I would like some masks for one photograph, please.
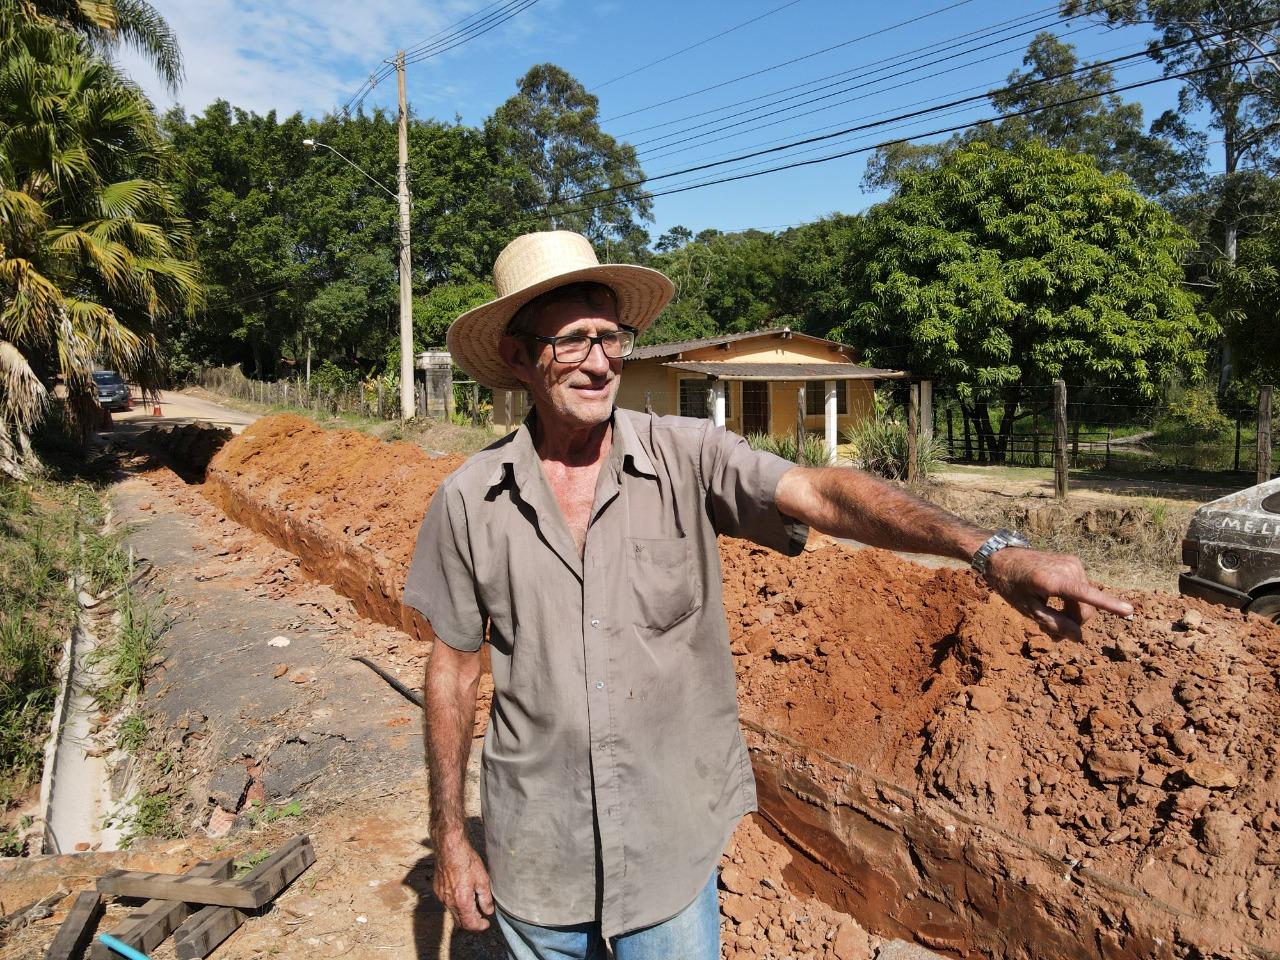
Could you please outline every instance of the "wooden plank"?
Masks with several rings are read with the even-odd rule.
[[[920,419],[921,388],[919,383],[911,383],[909,389],[907,436],[907,452],[906,479],[909,484],[914,484],[918,479],[918,471],[919,461],[918,450]]]
[[[193,878],[177,875],[114,870],[100,877],[97,882],[99,892],[119,896],[173,901],[206,905],[232,906],[252,910],[260,906],[268,898],[255,888],[236,881],[217,880],[209,878]]]
[[[237,909],[209,906],[197,911],[179,927],[174,936],[177,957],[181,960],[201,960],[206,957],[242,925],[249,916],[249,912]],[[265,883],[275,889],[272,898],[315,862],[315,855],[309,841],[304,836],[305,843],[285,848],[246,875],[240,882]]]
[[[144,953],[149,953],[161,944],[193,911],[187,903],[164,900],[149,900],[126,917],[111,933],[116,939]],[[183,876],[229,880],[233,871],[233,859],[229,857],[213,861],[202,861],[191,868]],[[92,947],[92,960],[117,960],[118,955],[103,943],[95,941]]]
[[[47,960],[78,960],[93,934],[97,919],[102,910],[102,899],[99,893],[92,891],[86,891],[78,894],[71,908],[59,929],[45,956]]]

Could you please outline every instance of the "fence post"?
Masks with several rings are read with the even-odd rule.
[[[921,380],[918,386],[919,406],[919,415],[918,424],[919,434],[927,440],[932,438],[934,430],[933,391],[933,383],[929,380]]]
[[[1240,467],[1242,422],[1239,416],[1237,416],[1235,426],[1234,463],[1233,470],[1239,473]]]
[[[806,432],[805,427],[806,405],[806,389],[804,385],[798,387],[797,402],[796,441],[797,448],[795,461],[799,464],[803,462],[803,454]]]
[[[1111,443],[1113,431],[1111,425],[1108,425],[1107,430],[1104,465],[1105,469],[1109,469],[1111,465]]]
[[[953,417],[953,409],[948,406],[947,413],[947,451],[948,459],[954,459],[954,454],[953,446],[954,442]]]
[[[964,458],[966,462],[973,462],[973,452],[970,429],[970,421],[967,413],[962,407],[962,417],[964,452]]]
[[[1055,475],[1055,493],[1058,498],[1066,498],[1068,493],[1067,426],[1066,412],[1067,406],[1067,388],[1064,380],[1054,380],[1054,442],[1053,455]],[[1078,431],[1078,420],[1076,425]]]
[[[384,417],[384,394],[382,381],[378,380],[376,385],[377,395],[377,419],[382,420]]]
[[[470,387],[471,415],[471,422],[473,426],[479,426],[479,411],[478,407],[479,399],[479,386],[478,382],[473,382]]]
[[[918,480],[918,447],[920,423],[922,385],[918,383],[911,383],[909,389],[907,447],[907,461],[906,470],[907,481],[910,485]]]
[[[1272,422],[1272,403],[1273,385],[1268,384],[1261,387],[1259,393],[1257,432],[1257,483],[1263,483],[1271,478],[1272,440],[1271,436]]]
[[[1040,444],[1039,425],[1039,415],[1038,411],[1033,411],[1033,430],[1032,445],[1033,461],[1032,466],[1037,469],[1039,465]]]

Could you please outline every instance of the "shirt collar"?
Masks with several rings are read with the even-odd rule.
[[[522,485],[529,469],[537,464],[537,454],[532,435],[537,409],[531,411],[502,450],[502,458],[487,480],[487,487],[492,488],[504,482],[509,471],[514,475],[517,485]],[[613,433],[610,459],[625,463],[629,459],[633,470],[652,479],[658,476],[649,453],[641,443],[629,416],[615,407],[612,416]]]

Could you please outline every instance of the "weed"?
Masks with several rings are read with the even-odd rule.
[[[99,668],[99,686],[94,692],[103,707],[112,708],[141,691],[149,668],[158,648],[159,631],[153,623],[150,610],[130,591],[126,590],[120,597],[118,608],[120,623],[113,638],[96,649],[91,659],[94,666]]]
[[[23,856],[26,851],[20,832],[17,828],[0,828],[0,856],[9,857]]]
[[[803,441],[803,446],[797,457],[797,443],[795,435],[771,436],[760,432],[747,437],[748,442],[754,449],[766,451],[782,458],[808,466],[824,466],[830,463],[830,454],[822,437],[806,434]]]
[[[255,803],[255,810],[249,814],[250,822],[254,825],[269,824],[278,820],[299,816],[303,813],[299,800],[295,799],[283,806],[267,805],[259,808]]]
[[[233,865],[237,878],[250,871],[259,864],[263,862],[271,856],[271,850],[262,850],[255,853],[234,861]]]
[[[135,711],[127,716],[121,723],[119,730],[118,742],[120,747],[130,753],[136,753],[142,746],[149,730],[145,716],[140,712]]]
[[[173,839],[181,835],[173,809],[173,799],[166,790],[155,794],[137,794],[132,801],[132,812],[126,820],[126,832],[122,842],[123,847],[128,848],[135,840],[146,837],[156,837],[164,839]]]

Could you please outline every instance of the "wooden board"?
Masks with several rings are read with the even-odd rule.
[[[46,960],[78,960],[93,934],[96,921],[102,910],[102,898],[98,892],[87,891],[78,894],[67,916],[64,920],[46,954]]]
[[[145,954],[155,949],[191,914],[192,909],[187,903],[164,900],[150,900],[133,912],[110,933],[119,940]],[[229,857],[213,861],[201,861],[182,876],[229,880],[233,871],[233,859]],[[103,943],[95,941],[92,946],[92,960],[118,960],[118,955]]]
[[[239,909],[209,906],[197,911],[180,926],[174,935],[177,957],[181,960],[202,960],[244,923],[250,913]],[[296,837],[239,881],[243,883],[264,884],[273,889],[272,898],[315,862],[315,854],[308,837]]]
[[[264,889],[243,882],[167,874],[148,873],[135,871],[113,870],[100,877],[97,882],[98,892],[119,896],[210,905],[230,906],[253,910],[262,905],[268,898]]]

